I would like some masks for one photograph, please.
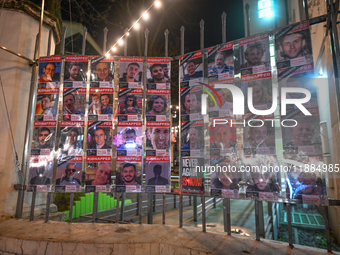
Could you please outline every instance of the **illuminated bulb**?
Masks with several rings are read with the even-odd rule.
[[[159,8],[161,6],[161,2],[157,0],[154,2],[156,8]]]
[[[146,11],[143,15],[143,17],[146,21],[147,20],[149,19],[149,15]]]
[[[107,58],[111,57],[110,56],[109,52],[108,54],[107,52],[105,56],[107,57],[105,58]]]
[[[119,39],[118,42],[119,45],[123,45],[123,43],[124,43],[122,39]]]
[[[128,32],[127,31],[126,36],[129,36],[131,34]]]
[[[139,24],[136,22],[134,25],[135,30],[136,29],[139,29]]]
[[[113,50],[115,52],[117,49],[114,45],[112,48],[112,52]]]

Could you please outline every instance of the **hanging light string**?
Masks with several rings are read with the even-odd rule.
[[[111,51],[116,51],[116,46],[118,45],[116,44],[121,45],[124,43],[123,40],[124,37],[129,35],[130,30],[135,27],[137,30],[139,26],[139,23],[138,23],[143,17],[146,19],[148,19],[149,16],[148,11],[154,6],[157,8],[161,6],[161,4],[160,0],[155,0],[148,9],[142,13],[142,14],[128,29],[116,42],[111,48],[107,51],[106,56],[110,56],[109,55]]]

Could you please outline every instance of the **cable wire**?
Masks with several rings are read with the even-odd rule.
[[[72,17],[71,4],[71,0],[69,0],[69,7],[70,19],[71,33],[71,42],[72,50],[72,54],[74,54],[73,43],[73,37],[72,22]]]

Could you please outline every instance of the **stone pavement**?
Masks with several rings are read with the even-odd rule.
[[[79,223],[68,223],[35,221],[31,222],[27,220],[17,219],[5,219],[0,224],[0,254],[8,255],[11,254],[57,255],[74,254],[94,254],[98,255],[103,254],[132,254],[136,255],[140,254],[144,255],[149,254],[195,254],[199,255],[208,254],[273,254],[277,255],[284,254],[328,254],[325,250],[296,245],[295,249],[289,248],[287,244],[277,241],[266,240],[256,241],[254,239],[235,235],[229,236],[224,233],[216,232],[204,233],[197,229],[188,227],[180,228],[174,226],[154,224],[153,225],[123,224]]]

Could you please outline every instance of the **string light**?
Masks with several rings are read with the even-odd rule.
[[[132,26],[128,29],[127,30],[117,41],[107,52],[105,55],[106,56],[108,56],[110,53],[110,51],[114,51],[113,52],[117,50],[116,46],[117,44],[122,45],[124,43],[122,39],[125,37],[123,36],[129,36],[130,33],[129,32],[132,28],[139,29],[140,25],[138,23],[141,18],[144,18],[146,21],[149,17],[148,11],[154,6],[157,8],[159,8],[161,5],[161,1],[159,0],[155,0],[151,5],[136,21]]]
[[[154,3],[155,7],[158,8],[161,6],[161,2],[158,0],[156,0]]]
[[[139,27],[139,23],[136,22],[134,25],[134,27],[137,31],[138,30],[140,26]]]
[[[143,16],[144,20],[148,20],[149,18],[149,14],[146,12],[144,12]]]

